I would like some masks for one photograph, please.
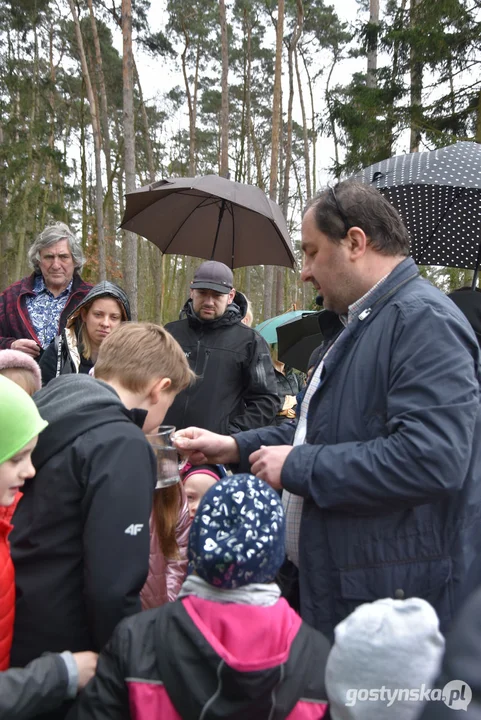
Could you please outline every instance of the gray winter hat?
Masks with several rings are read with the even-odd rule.
[[[439,620],[433,607],[424,600],[417,598],[398,600],[387,598],[360,606],[335,628],[335,641],[327,661],[325,681],[332,720],[414,720],[421,712],[424,702],[416,693],[432,687],[439,670],[444,649],[444,639],[439,630]]]

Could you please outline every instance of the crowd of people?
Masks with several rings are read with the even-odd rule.
[[[324,342],[312,355],[306,380],[279,362],[276,353],[253,328],[248,300],[234,285],[232,270],[217,261],[203,262],[196,271],[178,321],[163,326],[132,322],[128,297],[118,285],[104,281],[93,287],[81,279],[84,256],[74,233],[62,222],[46,228],[28,251],[33,273],[0,293],[0,718],[11,720],[125,720],[219,718],[273,720],[448,719],[462,707],[469,720],[481,718],[480,652],[481,556],[481,426],[479,333],[463,304],[472,297],[464,292],[449,298],[422,278],[409,254],[409,236],[396,210],[373,188],[347,181],[320,193],[306,208],[302,223],[303,281],[313,283],[324,309],[318,319]],[[179,483],[157,488],[157,461],[149,439],[163,424],[174,427],[173,442],[180,458]]]

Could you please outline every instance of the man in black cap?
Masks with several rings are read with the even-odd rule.
[[[274,420],[279,404],[276,388],[276,382],[268,345],[260,335],[241,322],[247,310],[246,298],[234,289],[232,271],[222,263],[208,260],[200,265],[190,286],[190,297],[183,309],[184,319],[168,324],[166,328],[180,344],[198,378],[194,385],[180,393],[175,400],[165,419],[165,423],[175,425],[178,430],[193,425],[222,434],[230,434],[244,430],[262,427]]]

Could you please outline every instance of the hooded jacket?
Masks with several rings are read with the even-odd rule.
[[[41,345],[40,341],[31,322],[26,303],[26,296],[35,294],[33,290],[36,273],[32,274],[12,284],[0,294],[0,349],[8,349],[16,339],[29,338]],[[62,331],[69,315],[92,287],[90,283],[85,283],[76,271],[73,276],[72,290],[60,317],[59,326],[59,332]]]
[[[22,666],[45,651],[100,651],[120,619],[141,610],[139,594],[147,576],[149,557],[149,520],[156,477],[156,464],[153,452],[141,429],[146,411],[126,409],[111,386],[84,375],[70,375],[57,378],[35,396],[37,406],[49,425],[41,435],[33,455],[36,476],[25,485],[23,498],[14,515],[11,548],[16,574],[17,598],[14,636],[11,663]]]
[[[68,720],[151,720],[156,717],[165,720],[268,720],[319,720],[326,716],[327,704],[324,683],[324,670],[330,645],[322,635],[306,625],[282,598],[270,607],[220,603],[191,596],[123,622],[100,657],[96,676],[89,684],[68,716]]]
[[[81,310],[98,299],[107,297],[115,299],[119,304],[122,310],[123,321],[131,320],[130,304],[126,293],[118,286],[108,281],[103,281],[92,288],[82,301],[68,317],[65,328],[52,342],[44,352],[40,361],[43,387],[58,375],[73,373],[88,373],[93,366],[93,362],[82,355],[81,348],[79,344],[79,333],[81,325]]]
[[[167,324],[166,328],[180,344],[188,359],[191,368],[198,377],[196,382],[177,396],[164,421],[181,429],[192,425],[208,429],[216,433],[227,434],[271,424],[279,407],[276,381],[268,347],[264,339],[252,329],[242,323],[247,307],[246,298],[240,293],[236,293],[234,300],[221,317],[207,321],[200,319],[193,310],[192,301],[188,300],[183,309],[184,319]]]
[[[280,474],[283,487],[304,499],[299,538],[301,617],[327,635],[360,604],[387,597],[420,597],[430,602],[437,612],[444,632],[464,597],[467,577],[481,551],[481,457],[480,350],[473,332],[462,314],[449,299],[421,277],[412,259],[403,260],[369,298],[369,306],[356,314],[324,358],[322,381],[311,397],[307,418],[306,442],[291,449]],[[261,446],[293,444],[295,424],[285,422],[282,426],[235,435],[240,454],[240,471],[249,467],[248,456]]]

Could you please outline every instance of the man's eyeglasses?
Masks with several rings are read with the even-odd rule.
[[[334,187],[330,187],[330,190],[337,209],[338,213],[344,224],[344,237],[346,236],[349,230],[353,226],[349,222],[347,217],[340,205],[335,193]]]

